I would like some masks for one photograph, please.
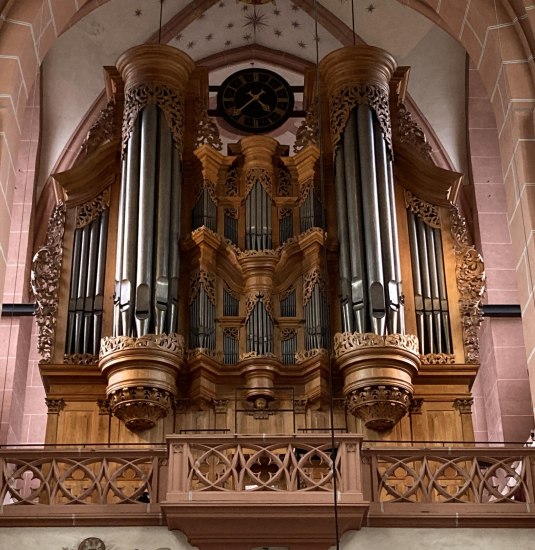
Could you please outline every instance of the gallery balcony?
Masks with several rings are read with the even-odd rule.
[[[334,488],[336,484],[339,533],[366,527],[422,526],[433,527],[531,527],[535,518],[535,449],[519,446],[441,446],[428,444],[416,447],[363,443],[360,436],[345,434],[335,436],[335,454],[330,435],[248,436],[194,434],[168,436],[167,445],[149,448],[72,447],[30,449],[24,448],[0,449],[0,526],[162,525],[183,531],[192,543],[203,550],[232,546],[234,550],[251,549],[259,544],[288,547],[292,550],[328,548],[334,539]],[[334,480],[331,464],[334,458],[337,474]]]

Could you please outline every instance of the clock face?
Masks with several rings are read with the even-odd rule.
[[[294,101],[291,86],[279,75],[266,69],[252,68],[239,71],[228,77],[220,87],[217,98],[219,111],[225,120],[235,128],[251,133],[267,133],[282,125],[293,111]]]

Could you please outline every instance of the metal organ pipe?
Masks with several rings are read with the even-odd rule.
[[[107,240],[109,209],[104,209],[99,218],[99,233],[98,252],[93,309],[93,355],[98,355],[99,351],[100,343],[99,339],[101,334],[104,294],[105,267]]]
[[[171,184],[169,234],[169,279],[168,318],[167,331],[172,334],[178,330],[178,297],[180,262],[179,249],[181,198],[182,175],[179,154],[175,147],[171,143]]]
[[[385,329],[385,317],[386,313],[383,274],[383,264],[381,250],[381,236],[379,222],[379,211],[373,135],[372,110],[367,106],[360,106],[357,112],[358,148],[360,156],[360,167],[362,190],[362,201],[365,206],[362,211],[365,229],[364,236],[366,251],[366,267],[368,279],[367,283],[369,295],[369,310],[373,332],[384,335]]]
[[[408,217],[409,237],[411,252],[411,263],[413,279],[415,306],[418,336],[419,338],[420,353],[425,353],[424,337],[425,333],[424,308],[422,285],[422,280],[420,266],[420,257],[418,247],[418,237],[415,216],[409,212]]]
[[[156,105],[147,105],[142,113],[140,180],[139,198],[140,206],[139,211],[137,243],[137,274],[135,304],[135,313],[136,331],[138,336],[151,332],[152,308],[153,271],[154,239],[154,218],[156,182],[156,162],[158,127],[158,114]]]
[[[155,334],[165,333],[168,312],[169,292],[169,279],[170,235],[169,229],[170,225],[172,162],[170,162],[173,144],[170,131],[166,124],[164,113],[159,111],[159,180],[156,221],[157,227],[156,249],[155,296],[154,304],[155,318]]]
[[[141,121],[139,116],[132,130],[127,149],[127,172],[124,190],[124,227],[122,253],[123,257],[121,264],[121,286],[120,293],[121,329],[122,335],[134,336],[133,323],[134,293],[137,255],[138,223],[137,217],[139,208],[139,178],[141,131]]]
[[[347,211],[347,236],[351,275],[350,283],[351,293],[351,299],[354,323],[354,330],[358,332],[365,332],[367,329],[366,316],[367,294],[365,290],[366,286],[366,278],[364,264],[364,247],[363,222],[362,214],[363,210],[362,203],[362,187],[360,173],[359,150],[356,137],[357,131],[357,123],[356,118],[360,107],[356,107],[350,115],[343,137],[345,185],[346,189]]]
[[[122,270],[124,238],[125,210],[125,195],[127,175],[127,169],[128,165],[126,157],[122,162],[121,186],[120,191],[118,213],[117,244],[116,255],[116,267],[114,295],[114,312],[113,335],[117,336],[122,333],[120,305],[121,295],[121,282]]]

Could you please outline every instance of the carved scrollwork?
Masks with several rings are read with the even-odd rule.
[[[407,389],[388,385],[380,385],[376,386],[372,385],[351,391],[346,397],[348,410],[355,416],[359,416],[364,422],[366,427],[378,431],[385,431],[391,429],[407,412],[411,403],[411,394]]]
[[[283,207],[285,208],[280,208],[278,212],[278,217],[280,220],[291,216],[292,214],[292,208]]]
[[[408,110],[404,104],[401,104],[398,110],[399,124],[398,129],[401,142],[410,146],[426,161],[430,163],[433,163],[431,155],[432,149],[428,142],[424,132],[413,118],[411,113]]]
[[[60,202],[55,207],[48,225],[46,245],[38,250],[33,259],[31,277],[31,287],[37,303],[35,315],[39,331],[38,340],[38,350],[42,358],[41,363],[50,363],[55,339],[55,331],[57,320],[58,296],[58,286],[61,273],[62,255],[62,248],[65,222],[66,208],[64,203]]]
[[[81,365],[97,365],[99,361],[99,356],[87,353],[80,353],[78,354],[65,354],[63,359],[64,364]]]
[[[246,313],[245,320],[248,320],[254,308],[258,302],[263,303],[266,310],[272,321],[274,318],[273,306],[272,301],[271,290],[265,289],[261,291],[255,291],[251,292],[247,295],[246,302]]]
[[[355,106],[363,104],[367,105],[375,111],[386,142],[390,150],[392,149],[392,137],[389,106],[389,100],[388,93],[382,88],[368,84],[361,84],[353,86],[341,88],[331,95],[330,100],[330,117],[331,139],[334,152],[338,145],[343,131],[347,124],[351,112]]]
[[[425,223],[431,227],[440,229],[441,225],[440,220],[440,212],[439,207],[423,200],[417,197],[407,190],[404,191],[406,209],[407,208]]]
[[[226,414],[228,410],[229,403],[229,399],[213,399],[212,401],[214,408],[215,413],[218,414]]]
[[[260,183],[268,195],[273,199],[273,190],[272,175],[267,169],[263,168],[252,168],[247,171],[245,179],[245,190],[244,199],[246,198],[253,187],[256,183]]]
[[[233,340],[239,340],[239,328],[237,327],[226,327],[223,329],[223,333],[224,337],[229,338]]]
[[[383,336],[373,333],[347,333],[336,333],[334,336],[334,357],[338,357],[348,352],[363,348],[372,347],[395,347],[403,349],[418,355],[419,344],[417,336],[408,334],[391,334]]]
[[[175,147],[181,152],[183,145],[184,115],[184,100],[182,94],[163,84],[143,84],[130,88],[125,95],[125,100],[124,115],[122,129],[122,150],[124,154],[132,129],[141,110],[148,104],[155,104],[163,111],[167,123],[171,131]]]
[[[317,105],[313,104],[310,109],[306,114],[305,118],[298,128],[296,134],[296,139],[293,148],[293,152],[296,153],[308,146],[312,145],[317,146],[319,143],[319,138],[317,109]]]
[[[239,212],[238,208],[229,207],[224,209],[224,215],[227,217],[234,219],[238,219],[239,217]]]
[[[109,208],[110,200],[110,188],[107,188],[90,201],[76,208],[76,228],[81,228],[89,224],[101,214],[105,209]]]
[[[100,357],[119,351],[136,348],[150,348],[172,352],[182,357],[184,354],[184,340],[182,336],[175,333],[169,334],[150,334],[139,337],[119,336],[109,336],[101,339]]]
[[[273,250],[274,249],[256,250],[249,250],[243,251],[236,247],[237,251],[237,255],[238,259],[252,257],[262,257],[260,256],[269,257],[279,257],[280,253],[279,249]]]
[[[440,353],[432,354],[420,355],[420,360],[422,365],[438,365],[455,364],[455,356],[452,354]]]
[[[293,328],[282,328],[280,332],[280,340],[282,341],[286,341],[296,337],[297,335],[297,329]]]
[[[327,357],[328,353],[326,349],[320,348],[314,348],[309,350],[301,351],[296,352],[295,357],[296,364],[300,364],[314,357]]]
[[[288,170],[285,166],[281,165],[278,169],[278,179],[277,177],[278,182],[277,195],[283,197],[287,197],[291,195],[292,183],[290,174]]]
[[[206,107],[200,101],[196,101],[195,110],[196,108],[196,120],[194,141],[195,143],[195,149],[205,144],[209,145],[217,151],[221,151],[223,148],[223,144],[220,137],[219,131],[215,123],[209,116]]]
[[[305,202],[308,197],[310,193],[314,188],[314,178],[310,178],[303,182],[302,182],[299,188],[299,193],[298,204],[301,205]]]
[[[203,178],[202,182],[197,186],[196,201],[205,189],[206,189],[212,201],[217,205],[219,202],[216,191],[216,183],[206,178]]]
[[[276,359],[278,359],[276,355],[272,353],[259,354],[257,351],[249,351],[243,353],[239,355],[239,360],[241,361],[252,358],[261,357],[266,357]]]
[[[111,392],[108,396],[111,409],[114,415],[125,423],[128,429],[135,431],[141,431],[149,429],[153,427],[159,419],[168,415],[172,408],[173,402],[173,396],[167,391],[162,389],[143,386],[138,386],[134,387],[126,387]]]
[[[303,305],[306,305],[310,299],[312,295],[314,288],[317,283],[320,287],[320,291],[325,295],[325,283],[319,268],[315,268],[303,276]]]
[[[87,135],[81,146],[81,150],[84,155],[88,155],[95,151],[99,146],[120,136],[120,129],[116,119],[116,105],[114,99],[110,99],[105,107],[100,112],[98,117],[89,130]]]
[[[201,286],[202,284],[206,292],[211,303],[214,305],[216,304],[215,285],[215,277],[211,274],[205,271],[198,271],[191,274],[190,279],[190,292],[189,296],[190,304],[194,301],[198,294]]]
[[[230,197],[234,197],[239,195],[239,171],[237,166],[232,166],[227,172],[225,180],[225,194]]]
[[[485,289],[486,277],[482,258],[474,247],[469,244],[468,233],[465,220],[453,204],[451,208],[452,216],[452,224],[451,229],[454,241],[456,264],[457,283],[460,297],[459,301],[464,345],[467,363],[479,363],[479,331],[483,318],[481,302]]]
[[[212,349],[206,348],[194,348],[192,349],[188,349],[186,353],[187,360],[191,360],[197,357],[203,356],[210,357],[218,361],[223,361],[223,352]]]

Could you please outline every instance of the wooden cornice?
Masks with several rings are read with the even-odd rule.
[[[409,146],[400,142],[396,143],[394,162],[396,175],[400,185],[427,202],[440,206],[449,206],[451,201],[455,199],[462,181],[463,175],[459,173],[443,169],[425,161]]]
[[[119,170],[119,150],[120,152],[119,140],[113,140],[102,145],[92,154],[87,157],[76,166],[64,172],[53,174],[53,178],[63,189],[66,195],[67,207],[74,207],[86,203],[112,184],[114,183]]]

